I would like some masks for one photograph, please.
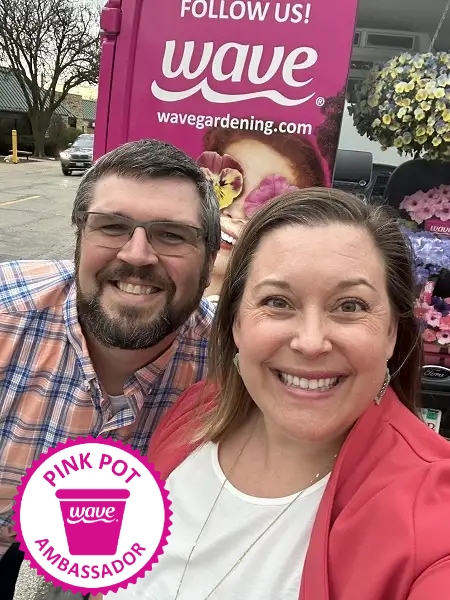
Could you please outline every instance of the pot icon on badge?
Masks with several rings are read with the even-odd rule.
[[[70,554],[74,556],[99,555],[115,555],[117,551],[126,503],[131,493],[126,489],[61,489],[56,492],[56,496],[59,500]]]

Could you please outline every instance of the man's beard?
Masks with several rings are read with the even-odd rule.
[[[174,302],[176,291],[176,287],[172,279],[159,276],[152,267],[135,267],[125,262],[118,268],[110,271],[104,270],[97,276],[98,288],[92,294],[84,294],[80,287],[78,272],[78,264],[76,277],[78,318],[84,330],[91,333],[102,345],[112,348],[119,348],[125,350],[139,350],[151,348],[156,345],[183,325],[197,308],[200,302],[208,278],[208,266],[205,261],[199,280],[198,286],[194,294],[187,299]],[[167,297],[163,308],[158,314],[148,315],[150,323],[145,322],[145,309],[139,307],[122,305],[116,305],[117,316],[113,317],[108,315],[100,303],[104,286],[115,280],[125,280],[129,278],[136,278],[144,285],[153,285],[161,290]]]

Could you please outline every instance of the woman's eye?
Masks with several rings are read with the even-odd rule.
[[[278,309],[282,309],[289,308],[287,301],[282,298],[278,297],[270,297],[272,298],[267,298],[263,303],[272,308]]]
[[[361,301],[357,300],[345,300],[345,301],[341,303],[339,308],[340,308],[342,312],[351,313],[361,312],[362,311],[367,310],[367,305]]]

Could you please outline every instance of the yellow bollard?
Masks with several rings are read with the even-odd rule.
[[[16,164],[19,162],[18,160],[18,156],[17,149],[18,151],[17,142],[17,132],[16,130],[12,130],[12,162]]]

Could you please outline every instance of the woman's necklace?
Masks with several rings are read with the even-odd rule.
[[[240,564],[247,555],[259,541],[271,528],[304,493],[312,485],[320,478],[325,476],[330,470],[333,463],[337,456],[336,453],[323,470],[316,474],[315,476],[293,499],[262,532],[243,553],[229,570],[220,580],[211,591],[203,600],[208,600],[219,587]],[[178,600],[180,592],[186,573],[194,552],[205,529],[212,515],[224,488],[234,470],[237,465],[242,454],[249,442],[256,426],[256,421],[255,426],[241,449],[238,453],[237,457],[228,475],[224,476],[224,480],[204,523],[192,547],[183,571],[174,600]]]

